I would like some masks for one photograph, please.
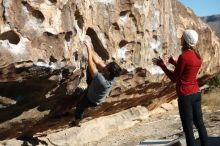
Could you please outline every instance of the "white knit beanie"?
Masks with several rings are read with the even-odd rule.
[[[194,30],[190,29],[186,29],[183,33],[184,40],[185,40],[188,45],[193,47],[194,46],[197,44],[198,40],[198,33]]]

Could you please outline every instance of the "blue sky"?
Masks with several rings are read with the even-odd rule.
[[[186,6],[191,8],[195,12],[197,16],[207,16],[215,14],[220,14],[220,0],[178,0],[181,2]]]

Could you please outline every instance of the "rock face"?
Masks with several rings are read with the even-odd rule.
[[[201,17],[202,20],[210,25],[213,30],[215,31],[217,36],[220,37],[220,15],[213,15],[211,16]]]
[[[72,110],[79,99],[81,93],[78,87],[85,86],[85,78],[81,75],[86,66],[86,62],[85,58],[86,50],[80,47],[80,41],[85,40],[87,34],[91,38],[94,50],[101,58],[107,62],[113,60],[117,62],[124,68],[126,73],[118,79],[107,101],[100,106],[89,110],[85,115],[94,118],[115,113],[138,105],[146,106],[150,111],[163,103],[169,102],[176,97],[174,85],[167,79],[161,69],[152,64],[151,59],[155,57],[161,56],[165,53],[171,53],[176,59],[180,53],[179,45],[179,40],[185,28],[195,28],[199,33],[200,38],[198,48],[200,53],[203,58],[203,66],[199,74],[200,84],[213,75],[220,72],[220,44],[219,39],[212,30],[208,26],[195,16],[193,12],[185,7],[175,0],[90,0],[83,1],[74,0],[0,0],[0,81],[0,140],[17,137],[29,133],[33,134],[53,127],[61,126],[58,119],[56,123],[52,126],[50,124],[54,117],[60,116],[64,113]],[[67,121],[61,124],[67,124]]]

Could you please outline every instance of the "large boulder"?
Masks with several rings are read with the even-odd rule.
[[[198,18],[195,15],[190,9],[186,8],[176,0],[89,0],[85,1],[73,0],[0,0],[0,103],[0,140],[21,136],[22,134],[29,133],[33,134],[50,128],[50,123],[54,117],[59,117],[69,111],[72,116],[72,111],[80,97],[81,93],[80,87],[86,87],[85,78],[82,73],[86,67],[86,50],[80,47],[80,41],[86,40],[86,34],[91,38],[95,53],[106,62],[114,60],[120,64],[125,70],[124,75],[117,79],[116,84],[107,100],[99,107],[91,109],[86,113],[86,117],[89,116],[93,118],[113,114],[126,109],[139,105],[145,106],[148,110],[152,110],[162,104],[170,101],[176,97],[174,84],[170,82],[161,69],[152,64],[152,58],[161,56],[165,53],[171,53],[176,59],[180,53],[179,40],[185,28],[193,28],[197,30],[199,34],[199,41],[198,50],[203,59],[203,65],[199,75],[199,81],[201,84],[206,80],[220,71],[220,44],[219,39],[210,28]],[[60,126],[59,120],[51,127],[56,127]],[[62,123],[64,126],[68,121]]]

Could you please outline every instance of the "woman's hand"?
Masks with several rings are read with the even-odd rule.
[[[163,56],[165,64],[166,63],[168,63],[175,64],[176,62],[173,57],[169,54],[165,53]]]
[[[165,66],[164,62],[160,57],[158,58],[153,58],[152,61],[154,65],[161,66],[159,67]]]
[[[171,55],[167,53],[164,53],[163,58],[164,58],[164,62],[167,63],[172,63],[170,62],[175,61]]]
[[[167,63],[168,63],[170,58],[172,58],[172,56],[170,54],[166,53],[164,53],[163,56],[164,62]]]

